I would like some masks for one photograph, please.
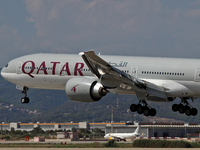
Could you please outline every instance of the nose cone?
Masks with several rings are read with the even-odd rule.
[[[4,67],[1,71],[1,76],[4,77]]]
[[[4,67],[1,71],[1,76],[5,79],[7,79],[6,74],[6,70],[8,70]]]
[[[108,137],[107,133],[104,137],[106,140]]]

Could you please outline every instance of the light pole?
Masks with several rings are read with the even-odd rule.
[[[111,120],[111,133],[113,133],[113,109],[115,108],[112,107]]]
[[[154,124],[157,122],[153,121],[153,138],[154,136]]]

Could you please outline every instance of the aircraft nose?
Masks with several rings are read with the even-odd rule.
[[[4,67],[1,71],[1,75],[5,80],[6,78],[6,68]]]

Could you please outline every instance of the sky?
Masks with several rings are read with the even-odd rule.
[[[94,49],[96,53],[101,53],[101,55],[117,55],[140,56],[170,57],[193,58],[200,58],[200,0],[113,0],[0,0],[0,67],[5,66],[10,60],[20,56],[35,53],[58,53],[73,54]]]

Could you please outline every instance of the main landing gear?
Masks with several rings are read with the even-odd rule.
[[[179,104],[174,104],[172,105],[172,109],[174,112],[178,112],[177,111],[182,114],[184,113],[188,116],[192,116],[190,115],[195,116],[198,114],[198,110],[197,109],[192,107],[188,102],[188,100],[187,102],[188,98],[181,98],[181,103]]]
[[[140,100],[140,102],[136,105],[137,104],[132,104],[130,107],[130,109],[132,112],[136,112],[136,110],[138,114],[142,114],[142,113],[146,116],[155,116],[156,114],[156,109],[150,107],[145,100]]]
[[[28,87],[23,87],[23,91],[22,92],[25,96],[21,98],[21,103],[26,104],[24,103],[29,103],[29,98],[27,96]]]

